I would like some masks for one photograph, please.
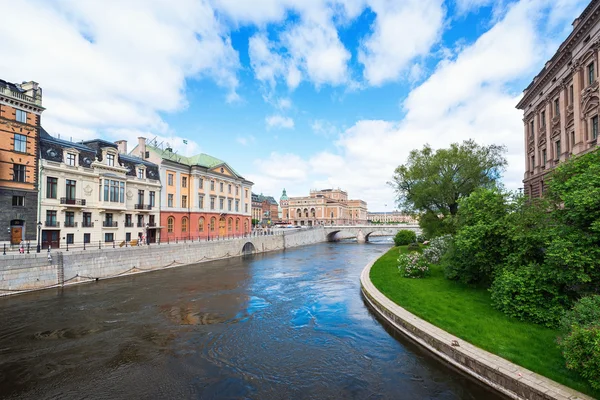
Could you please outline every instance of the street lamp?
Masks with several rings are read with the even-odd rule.
[[[149,223],[146,223],[146,245],[149,245],[150,244],[149,237]]]
[[[41,231],[42,223],[40,220],[37,224],[38,232],[36,253],[40,253],[41,249],[40,244]]]

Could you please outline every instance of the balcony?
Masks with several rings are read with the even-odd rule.
[[[150,211],[152,210],[152,206],[151,205],[139,204],[135,204],[135,209],[138,210],[146,211]]]
[[[90,221],[82,221],[81,227],[84,228],[93,228],[94,226],[94,222]]]
[[[85,199],[81,199],[71,198],[62,197],[61,199],[60,197],[60,204],[63,205],[80,207],[86,205],[86,201]]]
[[[138,222],[137,225],[138,228],[144,228],[146,224],[142,222]]]
[[[64,227],[67,228],[76,228],[78,224],[76,223],[78,222],[70,221],[65,221],[64,223]]]
[[[4,94],[11,97],[25,101],[31,103],[41,106],[41,97],[39,98],[35,98],[19,92],[13,91],[10,87],[6,85],[0,84],[0,93]]]
[[[134,227],[134,223],[132,222],[125,222],[125,226],[126,228],[130,228]]]
[[[150,222],[147,224],[149,228],[153,228],[157,226],[155,222]]]
[[[118,226],[118,222],[116,221],[103,221],[103,227],[108,228],[117,228]]]
[[[58,221],[48,220],[46,220],[44,225],[45,227],[58,228],[60,227],[60,223]]]

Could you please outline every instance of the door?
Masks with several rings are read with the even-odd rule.
[[[51,249],[55,249],[59,248],[60,242],[60,231],[58,230],[43,230],[42,233],[42,248],[47,250],[48,246],[51,246]]]
[[[225,236],[226,234],[226,222],[225,218],[221,218],[219,221],[219,236]]]
[[[20,244],[20,243],[22,240],[22,227],[18,226],[20,227],[11,227],[11,244]]]
[[[149,243],[156,243],[156,229],[149,229],[148,232],[148,239]]]

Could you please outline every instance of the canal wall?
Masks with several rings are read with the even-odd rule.
[[[362,293],[369,307],[381,317],[396,331],[402,334],[453,366],[513,399],[550,400],[593,400],[592,398],[524,368],[479,348],[419,318],[396,304],[389,299],[374,286],[370,279],[370,271],[376,259],[364,268],[360,276]]]
[[[122,276],[227,258],[240,256],[251,253],[263,253],[317,243],[326,241],[324,230],[319,228],[304,230],[296,230],[275,235],[240,238],[216,241],[187,242],[123,248],[91,249],[77,252],[51,251],[49,258],[47,252],[0,256],[0,296],[15,294],[23,292]]]

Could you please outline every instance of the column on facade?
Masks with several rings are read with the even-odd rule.
[[[573,149],[574,153],[580,152],[583,148],[584,121],[582,120],[581,109],[581,93],[583,89],[582,81],[581,76],[581,68],[578,64],[572,68],[572,73],[574,92],[573,105],[574,119],[575,141],[575,145]]]
[[[545,146],[546,152],[546,170],[553,165],[552,150],[551,146],[552,142],[551,136],[552,134],[551,117],[551,103],[552,103],[551,99],[544,99],[545,121],[545,130],[546,142]]]
[[[560,131],[561,153],[557,155],[560,161],[564,161],[569,148],[568,143],[568,135],[566,131],[567,103],[568,87],[562,83],[560,87],[559,98],[560,122]]]

